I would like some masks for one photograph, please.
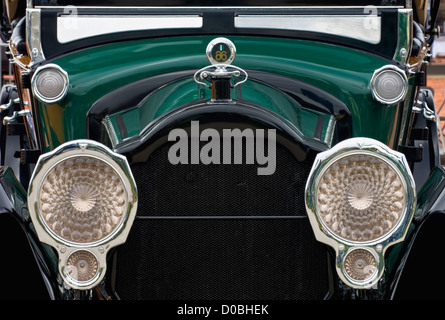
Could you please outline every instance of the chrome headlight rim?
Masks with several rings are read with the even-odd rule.
[[[336,267],[339,278],[349,286],[359,289],[368,289],[372,287],[379,281],[383,274],[385,261],[384,256],[386,250],[391,246],[404,240],[413,217],[416,204],[416,194],[415,183],[404,155],[403,154],[393,150],[379,141],[368,138],[352,138],[339,143],[332,148],[317,155],[307,181],[305,193],[305,198],[306,210],[315,236],[318,241],[330,246],[335,250],[336,256]],[[371,241],[349,241],[335,235],[326,228],[322,218],[320,217],[315,204],[317,200],[316,195],[317,184],[319,180],[320,173],[325,171],[329,164],[335,163],[333,160],[348,154],[357,154],[370,153],[374,156],[382,157],[396,168],[403,178],[401,180],[405,189],[405,208],[403,214],[396,226],[383,236]],[[361,249],[369,251],[375,258],[377,263],[377,271],[370,278],[363,281],[358,281],[348,276],[346,271],[344,262],[349,253],[357,249]]]
[[[112,151],[103,145],[99,143],[89,140],[76,140],[64,144],[52,151],[41,156],[36,164],[36,168],[31,178],[28,193],[28,202],[32,219],[36,222],[36,228],[45,243],[52,244],[57,243],[64,246],[83,248],[103,245],[104,243],[117,245],[123,242],[127,237],[129,230],[125,226],[134,220],[137,203],[137,195],[136,186],[131,172],[129,166],[125,157]],[[39,193],[46,176],[50,173],[52,169],[62,162],[76,157],[97,159],[103,162],[112,168],[117,174],[123,183],[128,203],[122,220],[112,233],[97,241],[85,242],[76,242],[65,239],[54,233],[44,220],[40,211],[40,204]]]
[[[404,155],[391,149],[382,143],[376,140],[368,138],[352,138],[339,143],[332,148],[317,155],[307,181],[305,195],[306,208],[312,223],[320,237],[324,240],[332,244],[333,242],[353,246],[361,245],[372,246],[385,244],[401,238],[400,242],[406,233],[407,223],[412,217],[416,201],[415,192],[415,183]],[[369,154],[382,160],[391,165],[402,178],[403,187],[406,195],[405,204],[406,204],[403,215],[396,227],[391,228],[391,232],[387,233],[383,236],[371,241],[353,241],[337,236],[329,230],[319,216],[316,205],[316,198],[317,192],[316,187],[325,171],[338,159],[350,155],[356,155]],[[332,239],[333,241],[327,239]]]
[[[68,73],[56,64],[51,63],[38,67],[32,77],[31,82],[32,90],[36,98],[40,101],[46,104],[54,104],[62,100],[66,95],[68,91],[69,85],[69,78]],[[63,88],[57,96],[50,98],[42,94],[37,85],[37,81],[42,72],[50,69],[52,69],[59,73],[64,81]]]
[[[408,79],[405,72],[401,69],[393,65],[386,65],[374,71],[370,84],[373,98],[377,101],[383,104],[388,105],[393,105],[398,103],[405,99],[408,89]],[[387,71],[398,73],[396,74],[401,77],[403,84],[403,89],[400,94],[395,97],[391,99],[387,99],[383,97],[377,92],[376,87],[376,83],[377,79],[380,75]]]
[[[374,157],[382,161],[392,168],[398,175],[403,186],[403,189],[408,198],[405,202],[409,202],[412,198],[410,195],[407,179],[409,180],[408,175],[403,174],[396,162],[389,160],[391,159],[387,155],[374,150],[358,149],[353,149],[349,150],[343,150],[322,161],[327,161],[321,165],[316,175],[313,185],[319,185],[321,179],[328,169],[335,163],[348,157],[367,155],[367,156]],[[374,239],[366,241],[357,241],[351,240],[336,234],[331,229],[319,215],[316,200],[313,205],[322,228],[327,234],[338,242],[349,245],[370,245],[370,246],[385,242],[388,239],[392,237],[396,230],[398,230],[405,222],[407,214],[410,209],[408,206],[405,206],[402,218],[389,230],[384,234]],[[318,195],[318,191],[315,187],[311,192],[315,200]]]
[[[75,289],[84,290],[90,289],[97,285],[103,278],[105,274],[107,266],[106,256],[110,249],[125,242],[129,233],[137,211],[137,189],[128,163],[126,157],[114,152],[102,144],[91,140],[75,140],[63,144],[52,151],[44,154],[39,158],[32,176],[28,190],[28,211],[40,241],[51,246],[58,252],[59,258],[58,267],[61,275],[67,285]],[[54,233],[46,224],[39,208],[39,204],[40,192],[45,176],[59,163],[74,157],[83,157],[96,158],[110,166],[119,173],[119,177],[123,183],[127,198],[126,210],[122,219],[119,224],[112,233],[97,241],[79,243],[66,240]],[[84,251],[89,252],[96,257],[98,265],[98,270],[96,275],[87,281],[78,281],[70,276],[67,266],[68,260],[71,255],[79,251]]]
[[[64,157],[60,158],[49,166],[38,185],[38,189],[41,190],[48,175],[59,165],[67,161],[81,158],[90,159],[94,159],[104,163],[115,170],[115,172],[119,177],[126,187],[124,191],[127,199],[131,198],[128,192],[131,184],[125,183],[125,176],[122,175],[122,172],[118,172],[116,167],[111,160],[100,157],[96,154],[86,151],[82,154],[79,154],[74,151],[70,152],[68,151],[64,153]],[[88,247],[97,246],[108,242],[112,239],[118,236],[125,224],[128,217],[128,207],[127,211],[124,215],[123,219],[121,219],[116,227],[111,233],[99,240],[87,242],[81,242],[71,241],[66,239],[54,232],[48,224],[43,218],[41,213],[38,214],[38,218],[45,230],[50,236],[66,246],[83,248],[84,247]],[[41,201],[40,197],[37,197],[37,207],[41,208]]]

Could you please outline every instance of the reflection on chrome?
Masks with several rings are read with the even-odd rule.
[[[136,214],[137,206],[137,192],[135,183],[126,158],[97,142],[89,140],[76,140],[63,144],[52,151],[40,156],[31,180],[28,193],[29,212],[40,240],[56,249],[59,255],[59,270],[67,285],[76,289],[90,289],[101,281],[106,271],[106,257],[108,250],[125,242]]]
[[[305,197],[307,213],[317,240],[331,246],[336,252],[336,266],[339,277],[347,284],[356,288],[369,288],[375,285],[382,276],[384,268],[384,253],[388,247],[403,240],[413,216],[416,201],[415,183],[404,155],[391,149],[379,141],[367,138],[352,138],[339,143],[331,149],[317,155],[306,185],[306,193]]]

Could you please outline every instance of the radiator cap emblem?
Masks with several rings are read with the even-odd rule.
[[[206,50],[206,55],[211,64],[230,64],[234,61],[236,54],[236,49],[234,44],[227,38],[220,37],[216,38],[209,43]]]

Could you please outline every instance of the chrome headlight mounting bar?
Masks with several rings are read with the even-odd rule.
[[[55,248],[59,255],[59,271],[66,283],[72,288],[84,290],[92,288],[102,280],[106,271],[106,255],[110,249],[125,242],[135,217],[137,208],[137,194],[136,185],[127,161],[125,157],[114,152],[102,144],[89,140],[77,140],[65,143],[51,152],[42,155],[37,162],[28,191],[29,212],[39,238],[43,242]]]
[[[305,201],[309,219],[317,240],[332,247],[336,253],[336,268],[339,276],[348,286],[365,289],[373,287],[383,275],[384,267],[384,254],[388,247],[403,240],[413,216],[416,201],[415,183],[404,155],[391,149],[380,142],[369,138],[352,138],[339,143],[331,149],[317,155],[306,185]]]

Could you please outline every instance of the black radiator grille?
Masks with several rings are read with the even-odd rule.
[[[307,163],[297,163],[294,157],[284,148],[277,144],[276,161],[277,167],[274,173],[270,175],[258,175],[257,170],[259,166],[255,164],[245,164],[173,165],[169,163],[167,155],[170,144],[166,144],[153,153],[149,162],[136,164],[132,167],[141,200],[138,209],[138,216],[285,216],[306,216],[304,205],[304,190],[306,181],[311,165]]]
[[[277,144],[276,173],[268,176],[257,176],[257,165],[228,165],[171,165],[166,157],[170,145],[166,144],[155,151],[146,163],[132,164],[132,170],[137,184],[139,196],[138,214],[126,243],[116,249],[114,289],[121,299],[322,299],[328,291],[328,272],[326,247],[316,241],[307,218],[304,205],[304,188],[311,164],[297,162],[287,149]]]

